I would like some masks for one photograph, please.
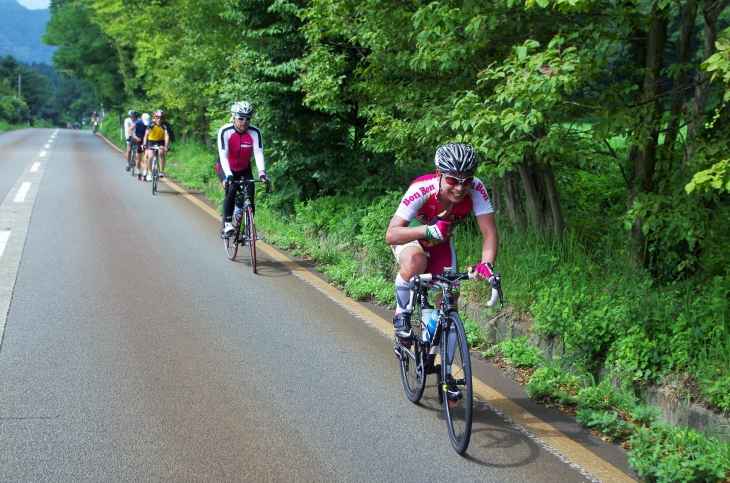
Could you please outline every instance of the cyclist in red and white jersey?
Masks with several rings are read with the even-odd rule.
[[[436,173],[423,176],[414,180],[406,192],[387,229],[386,239],[401,267],[395,280],[396,308],[394,320],[395,334],[404,343],[410,343],[413,337],[409,313],[405,310],[410,298],[409,280],[414,276],[425,273],[442,273],[444,267],[451,267],[458,271],[453,239],[454,230],[473,212],[483,239],[480,262],[473,268],[479,276],[487,279],[491,276],[497,253],[498,238],[492,206],[484,183],[474,176],[478,161],[477,154],[471,146],[458,143],[451,143],[438,148],[435,157]]]
[[[227,236],[234,231],[232,219],[235,202],[235,189],[229,189],[230,182],[242,179],[254,180],[251,158],[255,159],[258,176],[262,181],[266,180],[266,175],[262,137],[259,129],[250,124],[253,110],[252,105],[244,100],[233,104],[231,108],[231,122],[222,126],[219,130],[217,140],[219,154],[216,166],[216,170],[226,192],[223,205],[223,210],[225,225],[223,234]],[[253,189],[252,192],[252,209],[254,209],[253,202]]]

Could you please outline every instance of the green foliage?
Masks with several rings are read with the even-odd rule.
[[[525,387],[526,393],[532,398],[539,402],[545,402],[560,405],[575,405],[578,400],[577,392],[579,388],[579,378],[557,368],[553,366],[548,365],[539,368],[534,372],[529,381]]]
[[[470,348],[481,347],[485,342],[484,338],[482,334],[481,327],[476,323],[463,316],[462,315],[462,320],[464,327],[468,344]]]
[[[17,125],[23,122],[25,118],[25,108],[22,103],[17,97],[11,96],[0,96],[0,120],[10,125]]]
[[[659,409],[653,406],[638,405],[632,410],[630,414],[632,422],[636,425],[642,427],[649,427],[653,421],[655,421],[661,413]]]
[[[594,379],[589,373],[585,378],[585,386],[578,391],[578,400],[577,407],[581,409],[600,410],[604,410],[615,409],[619,411],[627,412],[636,407],[637,399],[629,390],[616,388],[612,385],[613,377],[606,377],[596,384]]]
[[[490,348],[482,354],[486,357],[493,357],[497,351],[502,353],[504,357],[508,362],[516,367],[523,368],[535,368],[543,365],[542,351],[535,347],[530,345],[528,337],[521,337],[519,338],[507,339]]]
[[[637,470],[638,476],[646,481],[667,483],[680,481],[695,482],[711,482],[720,481],[730,476],[730,459],[728,459],[728,443],[720,444],[717,439],[703,436],[690,429],[673,428],[662,422],[654,422],[648,427],[640,429],[628,440],[632,448],[629,454],[629,464]]]
[[[601,432],[605,437],[611,441],[624,438],[633,432],[632,426],[624,420],[620,418],[618,412],[589,409],[579,409],[576,414],[576,421],[590,429],[594,429]]]
[[[29,68],[10,55],[0,59],[0,118],[11,124],[28,123],[32,125],[39,112],[46,104],[50,93],[48,89],[48,78],[38,73],[35,69]],[[20,93],[18,86],[20,80]]]

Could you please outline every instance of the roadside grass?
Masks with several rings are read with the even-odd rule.
[[[2,119],[0,119],[0,132],[3,132],[19,130],[24,129],[30,127],[26,124],[11,124]]]

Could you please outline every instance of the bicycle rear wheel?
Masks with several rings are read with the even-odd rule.
[[[473,398],[472,377],[469,350],[466,336],[462,322],[457,312],[453,311],[447,315],[451,333],[443,332],[441,340],[440,349],[443,356],[441,362],[441,387],[444,410],[452,446],[458,454],[463,454],[466,450],[470,441],[472,422]]]
[[[158,162],[157,155],[153,158],[152,171],[152,191],[153,195],[155,194],[157,190],[158,170]]]
[[[257,273],[257,268],[256,249],[255,244],[257,236],[254,220],[253,212],[251,206],[248,205],[246,215],[246,229],[245,235],[247,236],[250,255],[250,261],[253,273]]]

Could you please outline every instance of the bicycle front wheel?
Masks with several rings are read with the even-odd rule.
[[[227,236],[223,236],[224,247],[229,260],[234,261],[237,254],[240,229],[240,224],[234,223],[234,232]],[[225,226],[225,223],[222,224]],[[221,233],[223,234],[223,230]]]
[[[153,159],[152,172],[152,191],[153,195],[155,194],[157,190],[158,170],[158,165],[157,156]]]
[[[401,342],[396,339],[396,350],[400,363],[400,370],[404,389],[407,397],[414,404],[419,402],[424,393],[426,378],[425,367],[425,363],[428,357],[428,353],[425,344],[418,340],[414,340],[410,347],[403,346]],[[420,327],[414,327],[414,333],[420,332]]]
[[[245,234],[247,238],[250,255],[250,261],[253,273],[257,273],[257,268],[256,249],[255,244],[257,236],[254,220],[253,211],[250,205],[249,207],[248,205],[246,214],[247,220],[246,224],[247,226],[247,230]]]
[[[133,177],[135,176],[136,159],[137,153],[139,148],[136,143],[134,143],[130,151],[129,168],[130,169],[128,169]]]
[[[444,410],[452,446],[458,454],[463,454],[466,450],[470,441],[472,422],[473,399],[472,378],[469,349],[463,324],[457,312],[452,310],[447,316],[449,330],[442,334],[440,348],[442,356],[441,365],[441,387]]]

